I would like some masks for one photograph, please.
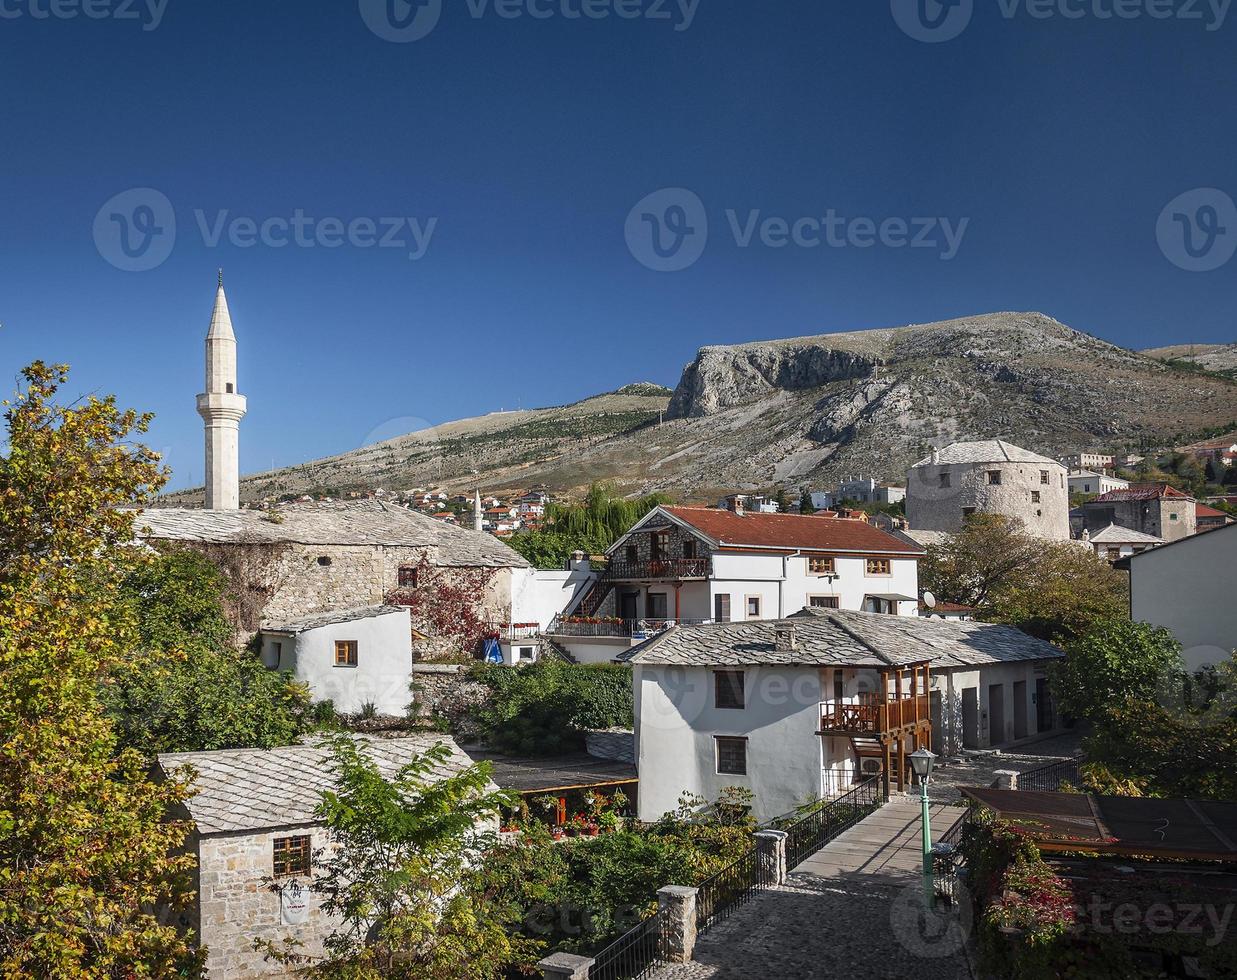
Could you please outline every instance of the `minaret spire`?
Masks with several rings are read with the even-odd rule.
[[[223,272],[220,268],[216,295],[206,342],[205,391],[197,396],[197,411],[203,419],[205,427],[206,487],[206,508],[214,510],[239,510],[239,423],[247,411],[247,398],[237,393],[237,345],[223,284]]]

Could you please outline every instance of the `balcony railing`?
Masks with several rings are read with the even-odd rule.
[[[706,579],[709,574],[709,558],[674,558],[670,559],[636,560],[612,559],[605,574],[609,580],[669,580]]]
[[[688,619],[618,619],[583,617],[559,617],[551,625],[545,632],[552,635],[576,637],[621,637],[643,639],[653,636],[679,625],[700,625],[713,622],[710,620]]]
[[[487,630],[501,639],[510,640],[523,640],[537,636],[541,631],[538,623],[487,623]]]
[[[876,696],[866,696],[860,701],[826,701],[821,703],[821,731],[834,732],[853,734],[878,734],[892,731],[930,720],[930,697],[925,694],[913,695],[905,694],[900,698],[890,695],[885,703],[881,703]]]

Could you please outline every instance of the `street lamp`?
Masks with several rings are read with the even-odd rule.
[[[922,814],[923,880],[925,902],[927,908],[932,908],[934,901],[932,850],[928,786],[937,755],[923,747],[909,755],[912,768],[920,783]]]

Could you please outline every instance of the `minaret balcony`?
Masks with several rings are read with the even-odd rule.
[[[232,421],[239,422],[247,411],[247,398],[240,394],[221,392],[210,392],[197,395],[197,412],[205,421]]]

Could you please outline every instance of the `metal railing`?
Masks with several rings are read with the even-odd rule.
[[[1066,759],[1018,774],[1016,783],[1017,789],[1024,791],[1057,791],[1063,782],[1078,788],[1082,785],[1079,769],[1079,761],[1075,759]]]
[[[665,914],[659,911],[646,919],[597,953],[589,973],[589,980],[641,980],[665,963],[666,929]]]
[[[805,813],[795,813],[779,819],[773,823],[787,833],[786,848],[786,865],[789,872],[831,840],[881,806],[885,801],[879,778],[872,777],[866,780],[844,795],[819,805]]]
[[[588,622],[592,617],[557,617],[545,632],[552,635],[579,637],[611,637],[644,639],[656,635],[678,625],[701,625],[713,621],[694,619],[626,619],[600,618],[595,622]]]
[[[777,885],[767,871],[763,871],[756,847],[752,846],[742,857],[704,881],[698,888],[696,899],[696,919],[697,931],[701,932],[751,900],[760,891]]]
[[[710,560],[706,558],[667,558],[663,559],[641,560],[612,559],[603,575],[609,580],[668,580],[699,579],[708,578]]]

